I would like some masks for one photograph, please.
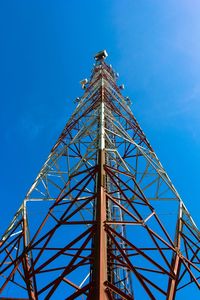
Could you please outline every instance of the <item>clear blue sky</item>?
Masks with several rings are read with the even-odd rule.
[[[200,198],[199,194],[200,182],[200,39],[200,2],[196,0],[169,0],[165,1],[155,0],[128,0],[74,1],[58,0],[54,1],[30,0],[0,1],[0,100],[1,144],[0,150],[1,164],[1,173],[0,188],[1,192],[0,213],[0,233],[4,230],[21,203],[25,195],[74,108],[73,100],[82,93],[79,82],[83,78],[89,76],[93,61],[93,56],[97,51],[106,48],[109,54],[108,60],[120,74],[120,82],[125,83],[126,89],[123,94],[131,97],[133,103],[132,109],[139,122],[197,224],[200,226]]]

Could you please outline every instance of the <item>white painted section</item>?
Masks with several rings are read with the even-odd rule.
[[[102,100],[100,107],[100,148],[101,150],[105,149],[105,106],[103,101]],[[103,85],[103,82],[102,83]]]
[[[22,230],[19,231],[14,233],[9,236],[12,237],[22,232]]]
[[[104,104],[102,101],[100,111],[100,149],[103,149],[101,150],[105,149],[105,132],[104,124],[105,120],[104,113],[105,106],[104,108]]]
[[[23,205],[23,214],[25,221],[27,217],[27,211],[26,213],[27,208],[27,204],[25,203],[28,201],[24,200]]]
[[[90,275],[90,273],[88,273],[88,274],[85,278],[81,283],[79,286],[79,288],[81,288]]]

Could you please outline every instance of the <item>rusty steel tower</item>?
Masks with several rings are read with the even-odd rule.
[[[123,86],[117,86],[118,74],[104,61],[107,55],[106,51],[100,51],[95,57],[95,62],[90,79],[81,81],[84,91],[83,96],[77,99],[77,107],[69,120],[8,228],[3,235],[0,242],[0,299],[25,299],[38,300],[42,299],[117,300],[124,299],[131,300],[149,299],[163,300],[184,299],[184,290],[189,289],[191,295],[200,289],[200,233],[187,209],[131,111],[129,98],[122,95]]]

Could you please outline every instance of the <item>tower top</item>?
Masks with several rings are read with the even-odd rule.
[[[101,50],[103,51],[99,51],[94,57],[95,60],[98,61],[105,60],[108,55],[107,51],[105,50]]]

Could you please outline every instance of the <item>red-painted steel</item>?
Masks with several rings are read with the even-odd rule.
[[[105,61],[106,55],[100,52],[97,56],[90,80],[82,84],[85,91],[72,115],[20,207],[2,238],[0,244],[0,299],[92,299],[96,300],[145,299],[165,299],[170,300],[181,299],[185,289],[200,289],[200,257],[199,253],[200,233],[184,204],[130,109],[130,100],[122,95],[117,83],[117,74]]]

